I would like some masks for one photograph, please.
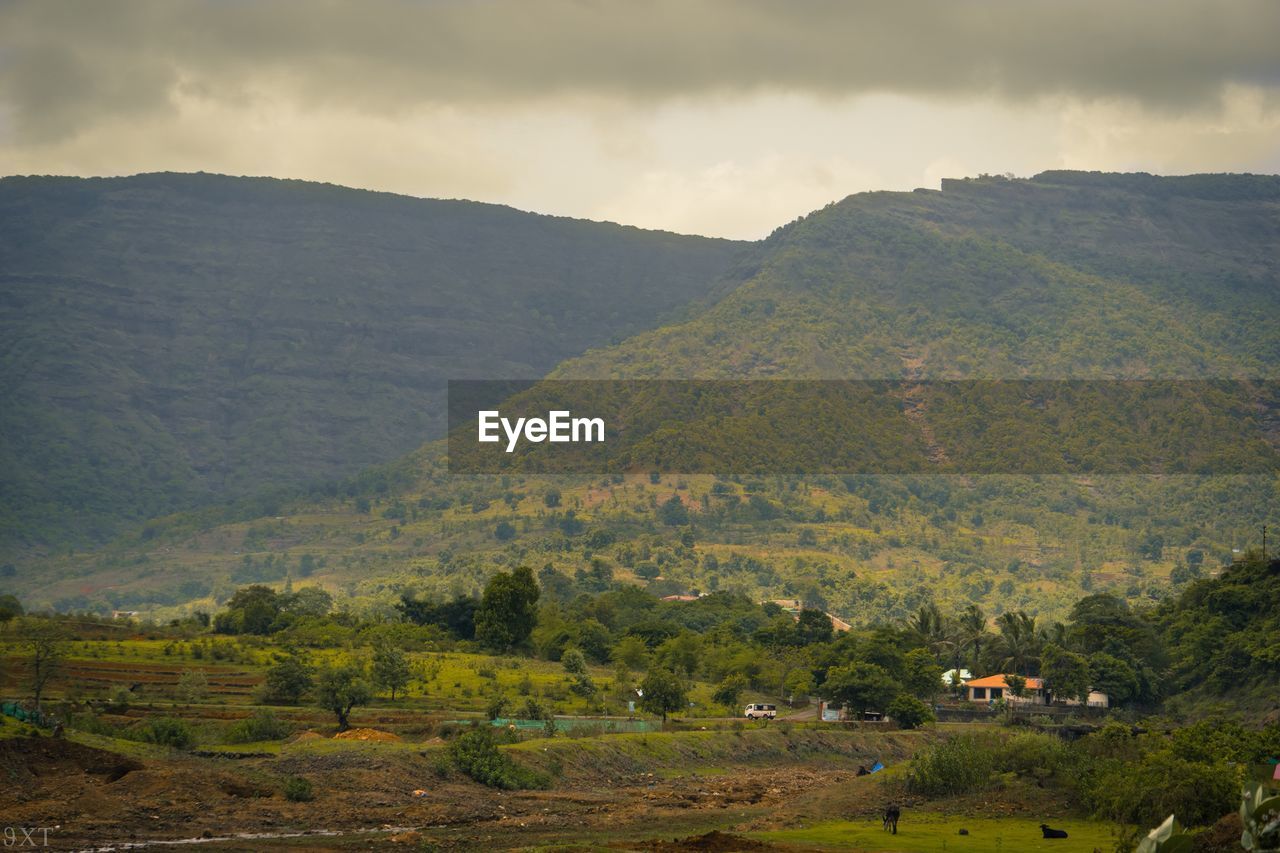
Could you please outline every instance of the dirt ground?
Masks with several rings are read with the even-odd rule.
[[[732,768],[710,775],[690,773],[640,774],[612,779],[611,784],[559,782],[549,791],[502,792],[459,778],[438,778],[436,754],[407,750],[382,754],[343,750],[319,755],[222,759],[190,756],[137,760],[50,737],[0,740],[0,811],[7,826],[48,828],[48,849],[166,849],[153,842],[189,840],[202,850],[349,850],[374,846],[395,849],[491,850],[553,845],[566,850],[726,851],[776,849],[731,833],[788,826],[809,820],[876,815],[886,794],[872,777],[857,778],[844,761],[833,768],[809,764]],[[281,794],[284,778],[305,776],[314,786],[315,800],[292,803]]]

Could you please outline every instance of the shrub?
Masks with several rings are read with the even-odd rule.
[[[913,760],[907,777],[907,787],[911,792],[929,795],[949,795],[979,790],[988,786],[994,764],[993,751],[990,744],[970,735],[963,735],[943,741],[924,751]]]
[[[549,779],[544,775],[517,764],[498,749],[491,732],[487,729],[476,728],[463,734],[448,745],[449,756],[455,767],[474,780],[490,787],[511,790],[549,787]]]
[[[180,720],[171,718],[160,718],[150,721],[141,731],[141,739],[147,742],[170,747],[176,749],[185,749],[191,746],[194,741],[193,735],[187,724]]]
[[[1141,825],[1155,825],[1170,814],[1176,814],[1180,823],[1190,827],[1210,825],[1223,815],[1233,811],[1238,805],[1239,782],[1236,770],[1222,762],[1209,764],[1184,760],[1166,748],[1145,755],[1139,762],[1111,761],[1099,773],[1090,790],[1089,797],[1099,817]]]
[[[228,743],[248,743],[262,741],[282,739],[290,734],[290,727],[269,710],[260,710],[250,717],[236,723],[228,731],[226,738]]]
[[[1071,747],[1057,735],[1033,732],[1016,734],[1007,741],[997,757],[997,770],[1040,779],[1045,779],[1068,770],[1072,763]]]
[[[896,722],[902,729],[914,729],[924,724],[935,721],[935,715],[930,706],[915,697],[905,694],[900,694],[889,705],[886,710],[889,717]]]
[[[312,783],[304,777],[294,776],[289,778],[284,782],[283,792],[286,799],[292,802],[308,802],[314,799],[314,791]]]

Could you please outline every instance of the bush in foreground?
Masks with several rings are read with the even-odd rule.
[[[308,802],[314,799],[314,790],[311,782],[303,777],[294,776],[289,778],[284,782],[283,792],[286,799],[292,802]]]
[[[194,743],[194,737],[190,728],[180,720],[169,718],[160,718],[150,721],[141,732],[141,739],[147,742],[170,747],[176,749],[187,749]]]
[[[492,787],[509,790],[528,789],[546,789],[551,782],[545,775],[521,766],[499,750],[488,728],[477,728],[462,734],[448,746],[450,761],[462,772],[477,782]]]

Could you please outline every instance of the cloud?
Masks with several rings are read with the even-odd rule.
[[[235,104],[286,101],[297,110],[350,111],[390,118],[445,104],[510,103],[576,97],[641,102],[690,97],[788,92],[839,97],[879,92],[921,96],[995,96],[1013,101],[1055,97],[1132,100],[1150,109],[1178,112],[1215,107],[1229,85],[1276,88],[1280,81],[1280,3],[1264,0],[1161,0],[1010,3],[998,0],[849,3],[838,0],[491,0],[469,3],[434,0],[364,0],[358,4],[318,0],[132,0],[118,4],[83,0],[16,0],[0,6],[0,96],[13,141],[33,145],[66,139],[109,119],[142,120],[178,113],[185,97]]]

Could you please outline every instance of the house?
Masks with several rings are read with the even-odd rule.
[[[963,684],[970,702],[989,702],[1003,699],[1009,702],[1018,702],[1038,704],[1049,704],[1043,680],[1035,677],[1027,677],[1023,697],[1015,697],[1011,694],[1004,673],[970,680]]]
[[[1050,692],[1046,690],[1042,678],[1027,677],[1023,697],[1015,697],[1010,693],[1005,673],[964,681],[964,687],[969,701],[983,703],[1003,700],[1009,703],[1016,703],[1046,705],[1052,704],[1069,705],[1081,705],[1078,699],[1055,700]],[[1085,704],[1089,707],[1109,708],[1109,696],[1102,691],[1090,690]]]

